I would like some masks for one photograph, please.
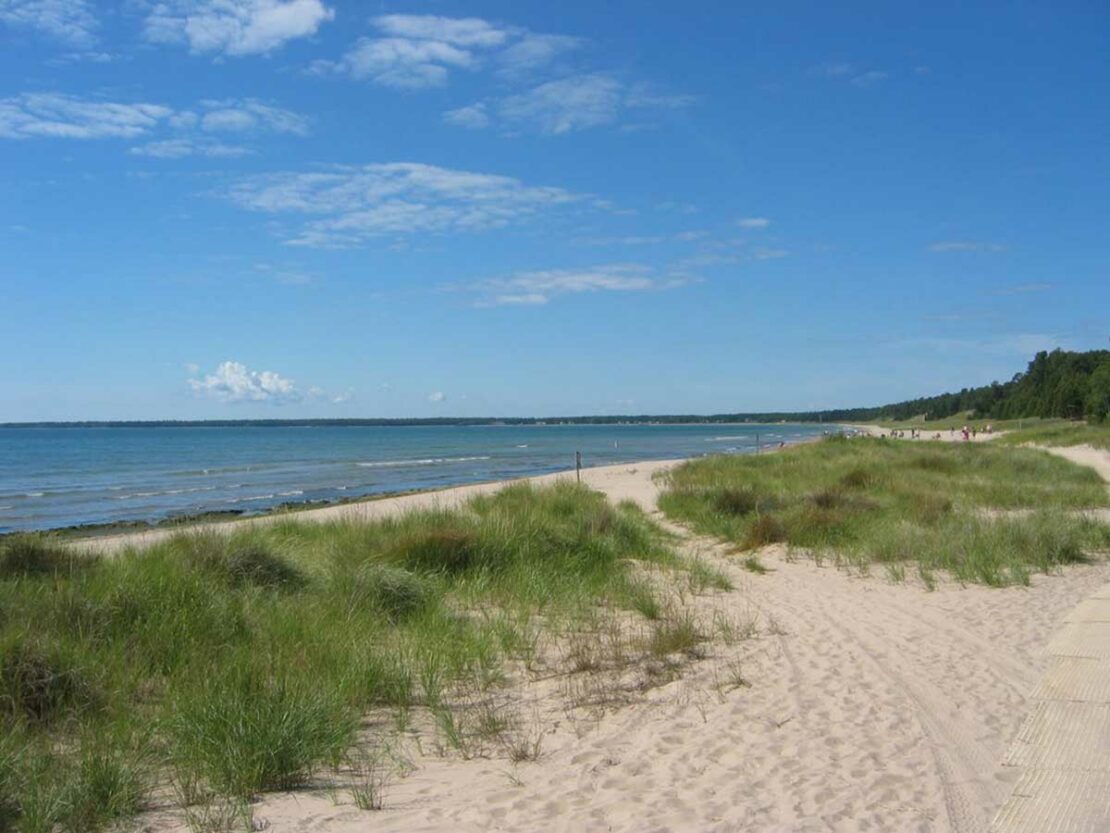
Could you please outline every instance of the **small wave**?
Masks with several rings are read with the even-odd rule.
[[[304,494],[303,490],[292,490],[278,493],[278,496],[283,497],[298,496]]]
[[[46,493],[39,491],[33,492],[28,492],[24,494],[24,497],[31,498],[36,498],[43,497]]]
[[[755,437],[751,435],[741,435],[739,436],[722,436],[707,438],[703,441],[708,442],[731,441],[744,440],[751,440]]]
[[[527,448],[529,447],[528,444],[519,444],[521,445],[517,445],[516,448]]]
[[[14,507],[10,505],[0,505],[0,511],[9,510],[14,509]]]
[[[423,466],[489,460],[490,456],[470,456],[466,457],[444,458],[429,458],[404,460],[366,462],[357,462],[356,466],[369,468],[390,467]]]
[[[271,493],[269,494],[227,499],[227,503],[234,503],[254,501],[269,500],[278,496],[275,494]]]
[[[137,498],[142,498],[186,494],[199,492],[212,491],[219,487],[214,486],[206,486],[202,487],[198,487],[164,490],[158,490],[141,492],[137,492],[116,496],[116,500],[125,500]]]

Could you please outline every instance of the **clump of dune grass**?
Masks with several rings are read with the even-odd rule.
[[[304,784],[320,761],[338,761],[350,745],[357,725],[353,715],[331,691],[312,686],[308,680],[274,679],[252,669],[246,672],[231,671],[230,678],[216,678],[201,688],[177,692],[165,726],[175,768],[182,780],[202,781],[219,794],[247,797],[268,790],[287,790]]]
[[[559,639],[570,633],[609,663],[605,620],[634,616],[658,636],[643,651],[692,651],[697,637],[659,597],[653,577],[661,569],[687,574],[690,587],[727,586],[723,575],[675,555],[669,539],[633,504],[610,505],[602,495],[572,483],[543,488],[520,485],[477,498],[455,511],[421,511],[371,523],[298,523],[294,517],[221,535],[185,533],[146,549],[129,549],[112,558],[91,559],[39,537],[7,540],[0,554],[0,829],[34,833],[104,830],[140,809],[153,789],[172,783],[184,813],[198,824],[241,819],[243,802],[263,791],[297,788],[350,758],[362,716],[385,709],[402,725],[413,709],[425,709],[461,747],[471,742],[458,713],[459,692],[484,692],[505,683],[510,666],[534,667],[540,632]]]
[[[12,718],[39,723],[47,723],[92,706],[96,698],[94,687],[80,667],[76,652],[50,643],[45,639],[22,635],[17,635],[8,638],[0,648],[0,713]]]
[[[73,552],[62,546],[33,535],[17,535],[0,542],[0,579],[22,577],[40,577],[57,576],[88,568],[95,559],[76,556]]]
[[[1071,511],[1110,504],[1104,484],[1095,472],[1033,449],[988,444],[903,443],[873,439],[834,439],[772,455],[704,458],[681,465],[670,473],[659,505],[667,515],[752,550],[781,541],[865,569],[871,563],[891,564],[918,561],[923,581],[931,585],[938,570],[961,580],[995,585],[1028,582],[1030,572],[1044,572],[1082,559],[1085,553],[1110,549],[1110,530]]]

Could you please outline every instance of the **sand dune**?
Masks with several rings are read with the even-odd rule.
[[[371,814],[353,807],[346,795],[321,789],[266,797],[255,809],[256,820],[274,831],[583,831],[985,831],[1021,772],[1001,763],[1031,705],[1030,695],[1050,663],[1045,647],[1068,613],[1110,579],[1110,565],[1075,566],[1056,576],[1034,576],[1031,588],[942,585],[933,593],[913,584],[891,584],[879,577],[857,577],[773,550],[763,554],[768,575],[748,574],[718,544],[683,533],[686,550],[701,554],[730,575],[738,589],[688,599],[703,622],[721,618],[753,634],[733,643],[719,639],[674,682],[646,690],[618,688],[620,707],[594,709],[573,705],[589,675],[525,683],[507,691],[508,701],[543,742],[538,761],[515,764],[499,755],[465,760],[410,741],[403,747],[414,769],[387,789],[384,809]],[[650,476],[666,463],[590,470],[583,479],[617,499],[633,499],[653,511],[657,486]]]

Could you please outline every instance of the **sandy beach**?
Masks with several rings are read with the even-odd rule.
[[[931,593],[915,581],[893,584],[880,575],[855,576],[774,545],[761,553],[766,575],[747,573],[727,547],[664,522],[687,553],[699,555],[733,579],[735,590],[685,598],[700,622],[723,621],[747,638],[711,641],[704,658],[688,664],[671,683],[646,688],[634,678],[591,680],[590,675],[519,681],[502,693],[543,752],[533,761],[515,763],[498,754],[468,758],[437,749],[416,727],[394,742],[407,771],[387,785],[383,809],[368,815],[323,781],[317,788],[264,797],[253,809],[256,823],[269,830],[338,833],[361,831],[783,831],[986,831],[1022,772],[1003,761],[1031,707],[1030,697],[1051,661],[1045,649],[1070,612],[1110,580],[1110,564],[1072,566],[1054,576],[1035,575],[1029,587],[990,588],[943,582]],[[583,481],[615,500],[633,500],[657,517],[658,475],[674,461],[584,470]],[[453,505],[493,484],[306,512],[298,518],[373,517],[417,507]],[[1080,448],[1065,455],[1106,469],[1110,455]],[[186,830],[178,818],[155,816],[149,830]]]

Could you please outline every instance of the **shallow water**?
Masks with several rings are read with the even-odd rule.
[[[763,446],[794,442],[820,434],[828,426],[777,424],[765,425],[372,426],[73,428],[0,428],[0,532],[39,530],[80,524],[157,520],[178,515],[231,510],[255,513],[289,502],[342,499],[374,494],[535,475],[573,468],[575,451],[582,451],[584,466],[697,456],[713,453],[751,453],[758,439]]]

